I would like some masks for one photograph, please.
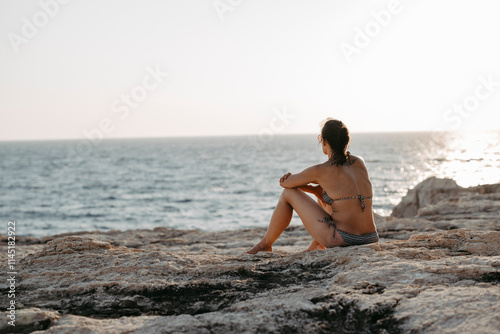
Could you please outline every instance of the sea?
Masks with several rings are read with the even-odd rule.
[[[127,139],[36,141],[0,141],[0,216],[4,222],[2,234],[6,234],[8,221],[15,221],[17,236],[44,236],[77,231],[147,229],[158,227],[218,231],[267,226],[282,189],[279,185],[279,177],[288,172],[297,173],[309,166],[326,161],[316,134],[282,135],[268,135],[262,136],[205,137]],[[500,182],[500,132],[462,133],[440,132],[415,132],[411,133],[352,133],[349,151],[364,158],[374,187],[374,212],[381,215],[390,215],[392,210],[412,187],[430,176],[453,179],[463,187]],[[294,215],[291,225],[301,224],[298,216]]]

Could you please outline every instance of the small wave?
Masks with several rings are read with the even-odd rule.
[[[109,226],[101,225],[95,225],[94,223],[93,228],[100,230],[109,230],[110,228]]]
[[[56,229],[56,226],[55,226],[51,224],[46,224],[46,225],[39,227],[43,230],[49,230]]]
[[[188,203],[193,202],[193,199],[183,199],[181,200],[177,200],[174,202],[179,203]]]
[[[89,212],[83,215],[75,215],[75,219],[76,217],[80,218],[78,217],[94,218],[103,217],[106,215],[102,214],[94,214]]]
[[[177,207],[171,206],[164,206],[160,208],[161,211],[172,212],[180,212],[180,211]]]
[[[29,210],[24,212],[26,215],[35,216],[44,216],[45,214],[45,212],[33,210]]]

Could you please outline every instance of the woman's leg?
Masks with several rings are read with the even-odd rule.
[[[285,191],[288,189],[285,189],[282,193],[275,208],[270,221],[268,229],[265,235],[261,241],[255,246],[251,249],[246,252],[250,254],[254,254],[260,251],[267,251],[272,252],[272,245],[279,236],[286,228],[289,224],[291,220],[293,212],[293,209],[287,201],[285,197]]]
[[[321,244],[316,240],[313,237],[313,240],[307,250],[308,251],[319,250],[323,250],[327,248]],[[332,208],[321,199],[319,197],[316,202],[327,212]]]
[[[309,234],[320,244],[327,247],[339,246],[343,244],[342,238],[333,239],[333,227],[318,221],[329,214],[322,208],[310,197],[301,190],[297,189],[285,189],[282,193],[272,216],[267,232],[261,241],[246,253],[254,254],[260,251],[272,251],[272,245],[289,224],[292,217],[293,209],[297,212]]]

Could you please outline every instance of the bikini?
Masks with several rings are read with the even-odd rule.
[[[324,218],[319,220],[320,221],[328,224],[334,228],[333,237],[335,238],[336,230],[340,234],[346,246],[350,246],[368,244],[378,242],[379,238],[378,234],[376,231],[370,234],[356,235],[348,233],[337,228],[335,220],[332,219],[331,216],[325,216]],[[366,206],[365,199],[372,199],[372,196],[368,197],[364,197],[363,195],[354,196],[335,199],[330,198],[324,190],[323,193],[323,199],[326,204],[331,205],[336,201],[352,199],[359,199],[363,213]]]

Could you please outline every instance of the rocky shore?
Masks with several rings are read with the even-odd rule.
[[[166,229],[72,233],[41,238],[23,237],[17,239],[16,327],[9,326],[6,308],[0,318],[0,333],[11,333],[282,333],[494,333],[500,330],[500,184],[461,188],[454,181],[430,178],[409,191],[390,217],[375,217],[381,240],[378,244],[304,252],[311,240],[303,227],[289,227],[274,245],[274,253],[244,254],[265,232],[265,228],[222,232],[206,232]],[[2,253],[7,254],[7,237],[2,235]],[[3,278],[0,288],[7,292],[7,282]],[[2,262],[2,272],[7,273],[6,261]]]

